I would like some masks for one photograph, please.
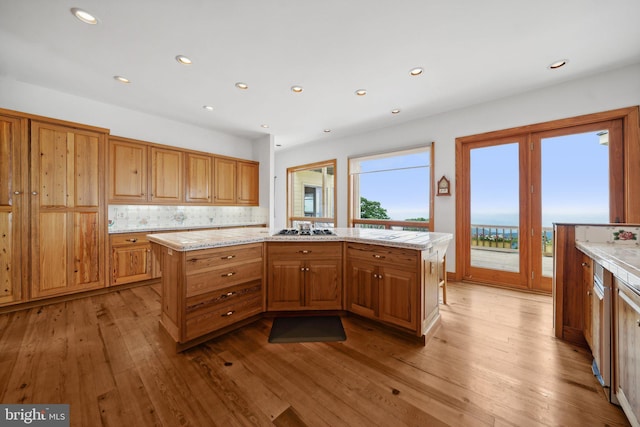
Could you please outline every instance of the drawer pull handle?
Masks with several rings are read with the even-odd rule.
[[[230,255],[226,256],[220,258],[224,260],[226,260],[224,259],[229,260],[235,258],[235,255]]]
[[[235,272],[229,272],[225,274],[220,275],[222,276],[220,277],[230,277],[236,274]]]
[[[233,315],[235,311],[228,311],[228,312],[221,315],[221,317],[227,317]]]
[[[583,262],[580,264],[584,267],[588,266],[588,263],[584,262]]]
[[[222,296],[220,297],[227,298],[234,295],[236,293],[234,292],[227,292],[227,293],[222,295]]]
[[[371,256],[375,257],[373,258],[380,259],[384,259],[385,257],[386,256],[375,254]]]
[[[586,291],[586,294],[589,296],[591,296],[591,291]]]
[[[136,238],[132,238],[130,239],[126,239],[126,241],[128,241],[132,243],[135,243],[139,240]]]
[[[304,254],[308,254],[312,252],[311,250],[301,250],[297,252],[300,252],[298,253]]]

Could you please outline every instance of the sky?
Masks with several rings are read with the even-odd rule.
[[[360,188],[360,195],[372,201],[379,201],[393,220],[405,220],[411,218],[429,218],[429,188],[430,170],[427,166],[430,160],[430,153],[426,152],[390,158],[384,158],[366,161],[361,163]],[[375,170],[387,170],[390,169],[402,169],[391,171],[372,173],[365,173]]]
[[[599,144],[599,137],[596,132],[590,132],[560,137],[542,139],[542,222],[544,227],[551,227],[554,222],[589,222],[608,223],[608,147]],[[514,143],[471,150],[471,224],[518,226],[519,209],[518,146]],[[428,167],[361,174],[361,196],[381,203],[392,219],[397,220],[419,217],[429,218],[429,186],[430,172]],[[428,165],[430,156],[428,152],[397,157],[371,160],[362,163],[362,172],[377,170],[405,168]]]
[[[608,213],[608,147],[599,144],[599,136],[594,132],[542,139],[542,222],[544,227],[551,227],[553,222],[609,222]],[[471,224],[504,225],[516,225],[519,211],[518,146],[514,143],[471,150]]]

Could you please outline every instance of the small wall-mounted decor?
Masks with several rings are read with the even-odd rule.
[[[437,186],[437,195],[440,196],[449,196],[451,195],[450,190],[450,183],[448,179],[443,175],[441,179],[438,181]]]

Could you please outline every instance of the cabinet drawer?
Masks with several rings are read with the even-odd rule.
[[[187,319],[207,313],[214,309],[227,306],[231,304],[235,304],[240,301],[249,297],[262,296],[262,283],[259,279],[249,283],[245,283],[196,296],[188,298],[186,302],[186,315]]]
[[[237,264],[243,264],[248,261],[262,259],[262,243],[257,244],[243,245],[218,248],[198,251],[188,254],[186,258],[186,266],[187,274],[191,274],[226,267]]]
[[[149,243],[146,237],[146,233],[126,233],[122,234],[114,234],[110,235],[110,242],[112,246],[123,246],[128,245]]]
[[[373,261],[382,264],[387,264],[395,266],[401,266],[414,267],[418,261],[419,252],[414,250],[397,248],[393,248],[374,245],[348,243],[347,250],[347,257],[367,261]]]
[[[188,341],[237,322],[262,312],[262,297],[261,293],[252,293],[243,298],[240,298],[227,305],[215,306],[203,314],[187,318],[185,328],[185,332],[183,341]]]
[[[295,257],[295,259],[303,260],[306,258],[341,258],[342,254],[342,242],[315,242],[311,243],[307,242],[289,242],[285,243],[278,242],[276,243],[270,242],[267,249],[269,257],[283,257],[288,258]]]
[[[187,283],[186,296],[189,297],[225,288],[249,281],[261,279],[263,274],[263,261],[259,260],[248,263],[228,265],[224,265],[220,268],[212,269],[195,273],[187,273]]]

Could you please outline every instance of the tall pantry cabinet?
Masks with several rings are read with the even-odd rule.
[[[22,301],[104,287],[106,283],[106,209],[104,165],[107,130],[34,117],[13,117],[0,110],[2,163],[0,170],[0,224],[2,270],[0,274],[0,304]],[[14,270],[7,271],[5,265],[7,256]]]

